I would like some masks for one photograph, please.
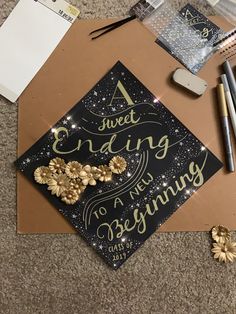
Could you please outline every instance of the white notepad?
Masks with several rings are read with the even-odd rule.
[[[20,0],[15,8],[0,29],[0,94],[14,103],[42,66],[59,43],[79,14],[79,10],[69,4],[63,0],[41,0],[37,1],[31,0]]]

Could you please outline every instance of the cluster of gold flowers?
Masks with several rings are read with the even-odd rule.
[[[127,164],[124,158],[119,156],[115,156],[109,161],[109,166],[105,165],[101,165],[97,167],[88,165],[83,165],[77,161],[71,161],[67,163],[62,159],[57,157],[50,161],[48,167],[44,166],[38,167],[34,172],[34,178],[37,183],[42,184],[48,184],[48,190],[51,191],[51,194],[61,198],[61,200],[67,204],[71,205],[76,203],[79,199],[81,194],[85,190],[88,185],[95,186],[98,180],[102,182],[107,182],[112,180],[112,173],[120,174],[126,170]]]
[[[221,262],[230,262],[232,263],[236,258],[236,242],[232,242],[231,240],[231,236],[229,230],[225,227],[220,225],[212,228],[211,233],[212,238],[215,242],[213,243],[213,247],[211,251],[214,253],[214,258],[219,260]]]

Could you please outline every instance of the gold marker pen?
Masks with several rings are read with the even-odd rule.
[[[224,90],[224,85],[220,83],[217,87],[218,97],[220,112],[222,126],[222,130],[224,139],[225,148],[227,164],[227,167],[230,172],[234,172],[235,170],[233,153],[231,140],[230,135],[229,120],[228,115],[228,111],[226,103],[225,95]]]

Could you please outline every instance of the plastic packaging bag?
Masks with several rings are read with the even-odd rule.
[[[217,40],[222,33],[219,28],[209,40],[205,37],[189,23],[189,21],[184,18],[180,12],[176,10],[171,0],[141,0],[130,10],[130,14],[135,14],[143,23],[157,38],[157,42],[184,65],[188,69],[193,73],[197,73],[208,60],[214,52],[213,43]]]

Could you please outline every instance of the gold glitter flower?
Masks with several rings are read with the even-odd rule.
[[[74,204],[78,201],[80,196],[89,185],[95,186],[98,180],[105,182],[112,180],[113,172],[119,174],[123,172],[126,168],[127,164],[124,158],[119,156],[114,156],[108,165],[101,165],[98,167],[87,165],[83,165],[77,161],[71,161],[67,163],[61,158],[57,157],[51,160],[48,167],[43,166],[38,168],[34,171],[34,175],[35,181],[41,184],[48,184],[48,190],[51,191],[51,194],[61,198],[61,200],[67,204]]]
[[[92,169],[93,176],[95,180],[98,180],[100,178],[101,174],[101,169],[100,171],[99,167],[97,167],[93,166]]]
[[[218,226],[213,227],[211,231],[213,240],[217,242],[218,243],[225,243],[225,242],[230,240],[230,233],[228,229],[225,227],[220,225]]]
[[[66,204],[71,205],[75,204],[79,199],[79,195],[76,191],[72,189],[67,189],[69,190],[65,190],[61,195],[61,200],[66,203]]]
[[[66,165],[65,172],[69,178],[70,178],[74,179],[79,177],[79,174],[82,169],[82,165],[78,162],[76,161],[72,161],[70,162]]]
[[[39,167],[34,171],[34,178],[37,183],[42,184],[47,184],[50,179],[52,178],[52,174],[51,170],[47,167],[43,166]]]
[[[112,172],[118,174],[120,174],[125,171],[126,167],[127,167],[127,163],[125,159],[123,157],[119,156],[114,156],[116,157],[113,157],[109,163],[109,166]]]
[[[77,178],[79,179],[74,179],[70,180],[70,189],[71,189],[75,191],[79,194],[81,194],[85,190],[87,186],[86,186],[82,183],[81,179]]]
[[[100,177],[99,178],[100,181],[104,182],[111,181],[112,179],[112,172],[110,168],[106,165],[102,165],[98,167],[98,168],[101,173]]]
[[[90,165],[85,165],[80,172],[80,174],[79,175],[82,181],[83,185],[88,186],[86,185],[90,185],[95,186],[96,184],[96,178],[98,173],[97,169],[99,168],[95,167],[91,167]]]
[[[54,195],[54,194],[58,197],[66,190],[68,189],[69,185],[70,182],[68,176],[67,178],[66,174],[54,174],[52,178],[48,181],[48,190],[50,190],[52,195]]]
[[[66,166],[66,164],[64,160],[60,158],[57,157],[53,159],[49,162],[49,168],[53,173],[57,173],[59,174],[64,173]]]
[[[213,243],[213,247],[211,251],[214,253],[214,258],[219,260],[221,262],[230,262],[232,263],[236,257],[236,242],[230,242],[228,241],[224,243]]]

